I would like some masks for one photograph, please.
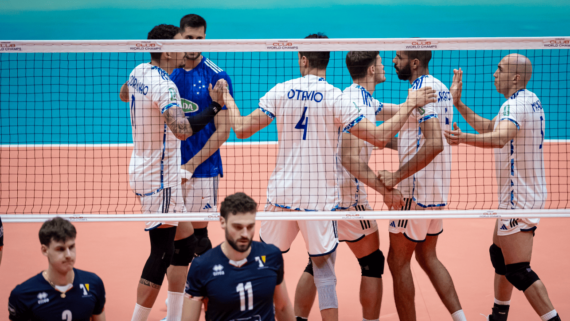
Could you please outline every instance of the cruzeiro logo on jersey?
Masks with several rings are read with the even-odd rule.
[[[198,111],[199,108],[197,104],[191,101],[185,99],[181,99],[182,107],[183,111],[186,113],[192,113]]]
[[[225,274],[223,270],[223,266],[219,264],[213,267],[213,275],[216,276],[223,275]]]
[[[42,304],[50,302],[49,301],[48,294],[46,292],[42,292],[37,295],[38,300],[38,304]]]

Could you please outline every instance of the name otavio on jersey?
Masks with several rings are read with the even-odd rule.
[[[311,91],[312,92],[307,91],[291,89],[288,93],[287,95],[288,99],[305,100],[312,100],[318,103],[322,101],[323,97],[323,94],[319,92]]]
[[[136,77],[132,76],[131,75],[131,79],[128,82],[128,86],[132,87],[139,93],[144,94],[142,95],[147,95],[148,91],[148,86],[147,86],[143,83],[138,81]]]
[[[438,96],[438,102],[445,101],[451,101],[452,99],[450,92],[448,91],[445,92],[441,91]]]

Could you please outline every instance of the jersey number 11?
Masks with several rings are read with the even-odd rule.
[[[247,290],[248,300],[248,310],[253,310],[253,291],[251,282],[246,282],[245,287],[243,283],[239,283],[236,288],[236,291],[239,293],[240,297],[240,311],[246,311],[245,293]]]

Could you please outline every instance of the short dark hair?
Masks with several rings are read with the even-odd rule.
[[[368,68],[375,63],[376,59],[379,54],[379,51],[352,51],[347,54],[346,59],[346,64],[352,79],[360,79],[366,76]]]
[[[76,230],[72,223],[69,221],[60,217],[56,217],[43,223],[43,224],[39,231],[39,239],[41,244],[49,247],[52,240],[58,242],[62,241],[65,242],[70,239],[75,239],[77,234]]]
[[[229,214],[235,215],[239,213],[249,213],[251,212],[256,213],[257,209],[257,203],[249,196],[242,192],[240,192],[227,196],[221,204],[220,214],[226,220]]]
[[[173,25],[161,24],[154,27],[148,34],[147,39],[150,40],[169,40],[173,39],[176,34],[179,33],[179,28]],[[156,60],[160,60],[162,53],[160,52],[150,52],[151,59]]]
[[[430,51],[405,51],[406,54],[410,60],[418,59],[422,65],[424,67],[428,67],[428,65],[432,57],[432,52]]]
[[[204,34],[206,31],[207,25],[206,20],[202,17],[196,14],[188,14],[181,18],[180,23],[180,29],[183,30],[187,27],[194,28],[204,27]]]
[[[299,52],[300,56],[305,56],[309,62],[309,66],[319,69],[326,69],[328,65],[330,58],[330,52],[326,51],[327,52]],[[318,32],[320,33],[308,35],[305,39],[329,39],[324,33]]]

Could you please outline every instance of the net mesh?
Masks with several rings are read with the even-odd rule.
[[[568,38],[535,38],[531,39],[477,39],[417,40],[412,45],[411,40],[347,40],[343,42],[295,41],[231,41],[165,42],[158,44],[143,41],[124,44],[113,42],[3,42],[0,54],[0,163],[0,214],[24,221],[42,214],[96,214],[103,220],[112,220],[122,214],[141,214],[141,204],[129,185],[129,166],[133,145],[129,105],[119,100],[119,90],[135,66],[149,61],[148,50],[140,49],[158,46],[159,51],[199,51],[231,77],[235,99],[242,115],[247,115],[258,108],[259,100],[277,84],[300,77],[297,51],[331,50],[326,77],[327,82],[342,90],[353,83],[344,61],[348,50],[380,50],[387,81],[376,86],[373,97],[381,102],[399,104],[405,101],[410,84],[397,78],[392,62],[397,50],[433,49],[433,56],[429,64],[429,73],[450,88],[454,69],[463,68],[463,101],[478,114],[488,119],[496,116],[505,99],[495,88],[493,75],[501,58],[511,53],[527,55],[533,65],[533,76],[527,88],[538,96],[544,109],[546,121],[543,152],[548,195],[544,209],[563,214],[568,209],[570,168],[568,93],[570,73]],[[217,205],[229,194],[242,191],[254,198],[262,211],[266,203],[268,181],[275,168],[278,150],[276,121],[246,140],[237,139],[233,131],[220,149],[224,175],[217,184],[217,197],[212,206]],[[493,149],[479,149],[463,145],[452,148],[452,164],[448,211],[495,210],[499,204]],[[389,149],[373,150],[369,165],[375,172],[381,170],[395,171],[400,165],[398,153]],[[368,192],[368,202],[375,211],[387,211],[382,196],[369,188],[364,186]],[[455,109],[453,119],[465,133],[475,132]]]

